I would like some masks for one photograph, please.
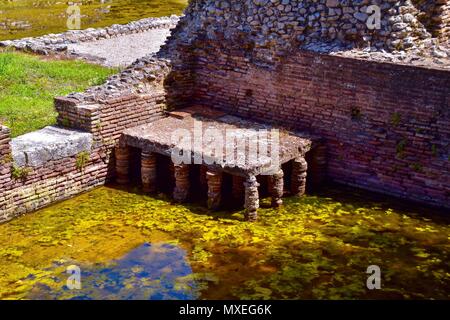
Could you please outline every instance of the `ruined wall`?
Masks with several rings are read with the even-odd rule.
[[[418,11],[417,17],[418,21],[422,23],[426,28],[433,36],[441,39],[447,41],[450,34],[450,2],[447,0],[412,0],[412,3]]]
[[[10,164],[11,160],[10,133],[10,130],[6,127],[0,124],[0,186],[4,185],[8,180],[11,174],[10,172],[11,170]]]
[[[294,129],[306,130],[325,138],[329,151],[328,174],[331,179],[347,184],[406,198],[448,207],[450,202],[450,86],[450,72],[444,68],[394,64],[366,59],[348,58],[326,52],[322,54],[305,49],[304,43],[340,41],[344,49],[371,42],[381,48],[394,51],[400,48],[415,48],[431,39],[431,35],[419,20],[421,10],[410,1],[239,1],[196,0],[192,2],[162,54],[173,57],[173,52],[188,52],[191,57],[186,65],[191,65],[194,83],[190,103],[219,108],[230,113],[265,122],[275,122]],[[369,34],[357,18],[363,7],[377,2],[383,9],[382,29]],[[337,33],[330,33],[330,23]],[[403,42],[399,48],[397,40]]]
[[[392,51],[408,49],[427,48],[433,45],[432,36],[429,31],[418,19],[422,12],[408,0],[360,0],[356,1],[340,0],[323,0],[311,1],[289,0],[254,0],[235,1],[193,0],[190,4],[180,22],[182,26],[172,39],[179,43],[192,43],[196,40],[207,39],[227,43],[236,43],[268,59],[272,56],[302,46],[317,42],[322,43],[332,43],[341,48],[352,47],[370,47]],[[372,20],[373,12],[370,8],[373,4],[380,9],[380,25],[372,29],[367,26]]]
[[[43,142],[45,146],[27,147],[27,136],[22,136],[10,141],[9,129],[1,126],[0,137],[0,223],[18,215],[33,211],[57,201],[63,200],[103,184],[114,175],[113,150],[121,133],[124,129],[151,122],[163,116],[165,107],[165,95],[164,80],[170,69],[166,62],[151,58],[145,58],[136,62],[133,66],[119,74],[111,77],[105,85],[92,88],[83,93],[73,94],[55,99],[55,107],[59,113],[58,124],[68,129],[67,134],[81,130],[89,134],[91,141],[84,151],[71,152],[69,156],[65,156],[67,149],[72,148],[75,142],[71,140],[63,146]],[[20,157],[20,152],[28,153],[25,160]],[[18,150],[18,145],[25,145],[25,150]],[[59,137],[54,141],[61,141]],[[65,152],[58,152],[58,148]],[[20,142],[16,139],[25,140]],[[19,161],[21,166],[16,165]]]
[[[433,18],[435,22],[436,27],[434,31],[435,35],[439,37],[443,42],[449,42],[450,36],[450,0],[436,0],[437,5],[435,11]]]
[[[87,153],[89,156],[81,168],[79,165],[79,155],[75,155],[48,162],[42,165],[34,167],[30,166],[12,169],[11,159],[5,166],[9,172],[2,177],[0,188],[0,222],[6,221],[18,215],[33,211],[54,202],[63,200],[99,185],[103,183],[107,174],[106,153],[99,149],[95,149]],[[24,170],[16,173],[12,173],[16,170]]]

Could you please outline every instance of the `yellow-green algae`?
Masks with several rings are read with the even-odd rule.
[[[74,11],[67,11],[71,2],[56,0],[39,1],[31,0],[16,0],[10,1],[4,0],[0,0],[0,40],[15,39],[26,37],[34,37],[50,33],[58,33],[67,31],[67,23],[69,16],[74,14]],[[113,24],[122,24],[148,17],[155,17],[168,16],[174,14],[181,14],[183,9],[187,4],[187,0],[97,0],[79,0],[73,2],[79,6],[81,17],[81,29],[103,27],[109,26]]]
[[[390,200],[341,186],[336,186],[300,199],[288,198],[280,210],[268,209],[269,199],[263,200],[258,223],[243,222],[243,211],[211,213],[197,205],[177,205],[162,196],[154,198],[133,190],[124,190],[112,187],[103,187],[40,211],[0,225],[0,299],[22,299],[33,298],[33,291],[42,284],[56,291],[65,284],[54,280],[74,261],[85,266],[106,265],[146,243],[173,243],[186,250],[193,273],[187,280],[200,280],[201,299],[243,298],[254,299],[278,298],[283,299],[362,299],[386,298],[450,299],[450,270],[449,266],[450,234],[448,219],[432,209],[408,205],[399,205],[396,200]],[[380,265],[382,273],[382,290],[369,291],[366,286],[366,268],[371,265]],[[77,293],[70,292],[60,298],[73,298]],[[128,284],[131,291],[136,279],[129,279]],[[211,277],[205,284],[205,274]],[[187,285],[181,278],[180,286]],[[93,298],[115,298],[97,296]]]

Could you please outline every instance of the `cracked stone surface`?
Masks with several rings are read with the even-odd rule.
[[[36,167],[41,166],[49,161],[56,160],[77,155],[83,151],[91,151],[92,143],[92,134],[88,133],[65,129],[52,126],[43,129],[17,137],[11,141],[12,153],[15,165],[22,167]]]

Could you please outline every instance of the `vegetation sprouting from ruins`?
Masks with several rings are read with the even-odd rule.
[[[263,199],[259,222],[255,223],[243,223],[243,213],[239,211],[210,213],[200,205],[173,205],[162,194],[155,198],[144,195],[137,191],[103,187],[51,207],[0,225],[0,298],[108,298],[137,296],[143,298],[200,298],[221,299],[225,298],[264,299],[274,298],[343,299],[365,298],[448,299],[450,290],[450,228],[447,220],[434,213],[433,218],[427,217],[435,210],[414,206],[405,206],[384,198],[340,186],[304,197],[300,200],[288,198],[280,210],[269,209],[269,199]],[[157,280],[144,271],[146,265],[130,265],[128,273],[123,274],[121,258],[145,249],[144,243],[152,244],[161,254],[161,260],[151,260],[152,267],[159,268]],[[67,277],[66,267],[75,264],[87,271],[83,290],[64,290]],[[371,265],[379,265],[382,271],[382,290],[369,291],[366,287],[367,269]],[[115,295],[105,295],[104,291],[114,283],[119,289]],[[175,284],[166,284],[162,273],[171,275]],[[112,279],[102,270],[116,270]],[[167,256],[176,256],[176,261],[166,264]],[[160,246],[170,251],[166,256]],[[93,275],[101,274],[92,281]]]
[[[53,100],[55,96],[65,95],[72,92],[82,91],[91,86],[103,83],[107,77],[118,71],[79,61],[46,61],[34,56],[13,52],[0,52],[0,122],[9,127],[13,137],[39,129],[56,123],[56,112],[53,106]]]

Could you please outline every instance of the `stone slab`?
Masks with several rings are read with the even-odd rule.
[[[171,156],[174,150],[185,150],[185,141],[174,139],[174,133],[176,137],[190,137],[192,142],[192,158],[201,158],[209,167],[216,168],[235,175],[243,176],[264,174],[272,168],[272,160],[264,157],[250,157],[249,144],[261,146],[265,144],[266,150],[271,150],[271,140],[259,139],[261,131],[270,132],[274,129],[279,129],[279,160],[281,164],[303,155],[310,150],[312,143],[315,138],[308,134],[296,132],[289,132],[283,129],[251,121],[224,113],[214,109],[197,106],[179,110],[170,116],[151,123],[125,130],[121,138],[123,144],[141,149],[145,151],[159,153],[164,155]],[[203,136],[203,146],[208,145],[207,131],[216,133],[223,149],[218,155],[211,155],[203,152],[194,146],[194,140],[199,142],[198,129]],[[231,132],[237,139],[242,138],[247,142],[245,150],[238,150],[233,146],[235,155],[231,158],[226,157],[227,149],[227,136]]]
[[[20,136],[11,140],[12,154],[15,165],[22,167],[38,167],[43,165],[47,162],[77,155],[82,151],[86,151],[90,152],[92,147],[92,134],[53,126],[50,126],[43,129]]]

